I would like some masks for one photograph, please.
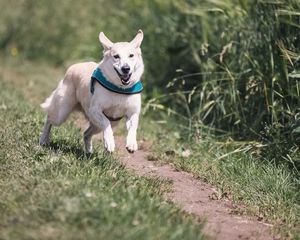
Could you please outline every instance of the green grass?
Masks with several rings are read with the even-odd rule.
[[[127,172],[121,164],[113,157],[104,155],[101,150],[102,146],[97,145],[95,154],[87,159],[82,150],[81,134],[71,121],[53,131],[51,144],[49,148],[42,148],[38,146],[38,136],[43,123],[44,116],[36,105],[38,101],[45,92],[49,93],[56,82],[53,76],[58,76],[61,70],[52,70],[45,64],[31,63],[13,60],[8,64],[3,64],[0,69],[1,86],[0,95],[0,190],[0,239],[204,239],[201,234],[202,224],[192,217],[185,214],[173,204],[164,199],[162,195],[169,187],[167,183],[154,178],[137,177]]]
[[[259,157],[259,142],[237,142],[230,139],[219,140],[205,134],[205,130],[196,138],[188,140],[180,128],[180,124],[173,124],[169,121],[167,126],[161,126],[159,133],[154,129],[148,131],[148,138],[153,139],[159,139],[159,144],[155,144],[153,155],[148,156],[150,160],[171,164],[174,168],[190,172],[195,176],[217,187],[217,193],[215,197],[219,199],[224,198],[230,199],[235,203],[241,204],[236,208],[236,213],[241,214],[249,214],[254,216],[258,219],[274,225],[274,233],[285,239],[299,239],[300,233],[300,188],[299,175],[296,171],[292,171],[285,165],[275,165]]]
[[[144,1],[140,0],[108,1],[99,0],[97,4],[104,7],[95,8],[95,1],[48,1],[44,0],[8,1],[0,0],[0,7],[7,10],[0,15],[0,54],[39,60],[39,64],[12,60],[1,62],[0,81],[5,81],[15,88],[20,90],[30,104],[36,107],[56,84],[63,73],[62,68],[48,68],[47,63],[64,64],[68,61],[76,62],[80,59],[99,59],[101,48],[97,36],[100,31],[104,31],[113,41],[130,40],[139,28],[144,29],[145,37],[142,47],[146,67],[143,79],[148,99],[153,98],[152,106],[158,109],[166,109],[180,116],[181,125],[189,126],[181,132],[180,126],[176,125],[165,132],[156,127],[153,131],[154,139],[159,139],[158,151],[151,158],[171,163],[178,168],[193,172],[197,176],[219,187],[219,197],[228,196],[235,201],[244,203],[248,212],[273,223],[282,236],[293,238],[299,234],[299,182],[300,160],[299,78],[300,60],[299,46],[300,40],[299,30],[300,2],[296,0],[260,0],[238,1],[192,0]],[[60,132],[53,147],[75,145],[75,139],[81,142],[79,134],[70,139],[66,128],[60,129],[65,132]],[[170,123],[174,120],[168,115],[156,112],[155,116],[162,122]],[[230,140],[225,139],[217,140],[206,131],[211,130],[216,134],[226,133]],[[184,148],[188,148],[193,154],[185,158],[181,155]],[[6,104],[0,104],[1,116],[6,116]],[[77,142],[78,146],[68,150],[70,154],[83,146]],[[241,144],[238,140],[253,141]],[[39,134],[36,130],[29,138]],[[99,19],[109,19],[109,24]],[[120,23],[125,23],[126,27],[120,28]],[[148,136],[149,129],[141,135]],[[189,137],[181,134],[189,131]],[[63,138],[67,142],[56,142]],[[24,118],[20,115],[17,120],[20,121]],[[38,120],[39,128],[42,123]]]

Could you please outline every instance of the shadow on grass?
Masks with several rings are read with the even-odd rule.
[[[64,139],[58,139],[60,140],[55,140],[50,142],[48,146],[50,149],[55,151],[56,152],[62,152],[66,154],[73,154],[79,160],[85,160],[90,158],[95,154],[86,154],[83,149],[72,143]]]
[[[91,160],[97,165],[99,166],[104,164],[107,160],[112,158],[114,157],[110,154],[104,153],[100,151],[95,151],[94,153],[90,154],[87,153],[83,150],[84,149],[73,142],[71,142],[65,139],[57,139],[59,140],[54,140],[49,143],[48,147],[50,150],[54,150],[56,153],[61,152],[65,154],[73,154],[76,158],[76,159],[80,161]]]

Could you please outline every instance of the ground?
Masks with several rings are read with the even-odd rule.
[[[151,144],[151,139],[139,137],[141,149],[133,155],[120,151],[113,156],[106,156],[103,152],[101,141],[97,141],[95,154],[88,158],[82,150],[82,133],[79,129],[84,127],[83,121],[73,117],[61,127],[54,130],[49,148],[40,148],[37,143],[44,117],[38,105],[49,94],[63,74],[63,68],[52,68],[40,62],[38,70],[33,63],[9,59],[0,69],[1,92],[0,96],[1,126],[1,184],[0,206],[3,213],[0,225],[1,233],[0,238],[7,239],[53,239],[61,235],[65,239],[103,237],[113,239],[120,236],[124,239],[164,239],[204,239],[210,237],[223,239],[276,239],[271,222],[263,219],[246,216],[248,211],[240,211],[246,207],[227,197],[218,198],[219,188],[207,183],[201,174],[188,168],[189,161],[185,157],[185,163],[178,167],[173,151],[168,152],[168,163],[174,157],[172,166],[164,164],[160,161],[154,162],[156,156],[147,145]],[[124,140],[118,137],[118,149],[124,149]],[[194,174],[185,172],[178,169],[186,169]],[[124,131],[120,134],[124,138]],[[286,177],[283,181],[288,182]],[[290,234],[287,238],[292,238]]]

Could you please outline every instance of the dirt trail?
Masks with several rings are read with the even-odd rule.
[[[117,156],[121,162],[125,165],[127,169],[132,170],[136,174],[140,176],[153,176],[172,181],[172,191],[166,194],[166,197],[180,206],[185,211],[206,220],[204,231],[205,234],[217,240],[268,240],[275,239],[270,235],[271,225],[260,222],[251,217],[235,215],[234,212],[235,208],[229,200],[215,200],[211,197],[215,195],[216,191],[212,186],[198,179],[196,179],[189,173],[182,171],[178,171],[167,165],[159,165],[152,161],[146,160],[149,153],[144,150],[139,150],[133,154],[129,154],[125,149],[125,138],[117,136],[116,141]],[[87,128],[86,122],[79,118],[76,124],[83,130]],[[94,137],[99,140],[102,138],[99,134]]]
[[[133,170],[138,175],[148,175],[170,180],[172,181],[173,185],[172,191],[166,195],[168,198],[183,208],[186,212],[191,213],[202,218],[206,218],[207,222],[203,232],[214,239],[230,240],[239,239],[255,239],[264,240],[273,239],[270,234],[270,226],[247,216],[239,216],[232,213],[234,209],[233,205],[230,201],[222,200],[213,200],[211,196],[215,195],[215,191],[211,186],[204,182],[195,178],[189,173],[175,170],[168,165],[161,166],[147,160],[148,153],[142,150],[140,150],[133,154],[129,154],[124,150],[124,141],[117,137],[117,147],[120,161],[125,164],[127,168]]]

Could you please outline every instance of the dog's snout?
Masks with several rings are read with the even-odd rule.
[[[124,74],[128,74],[130,72],[130,68],[128,64],[125,64],[124,67],[123,65],[121,69]]]

